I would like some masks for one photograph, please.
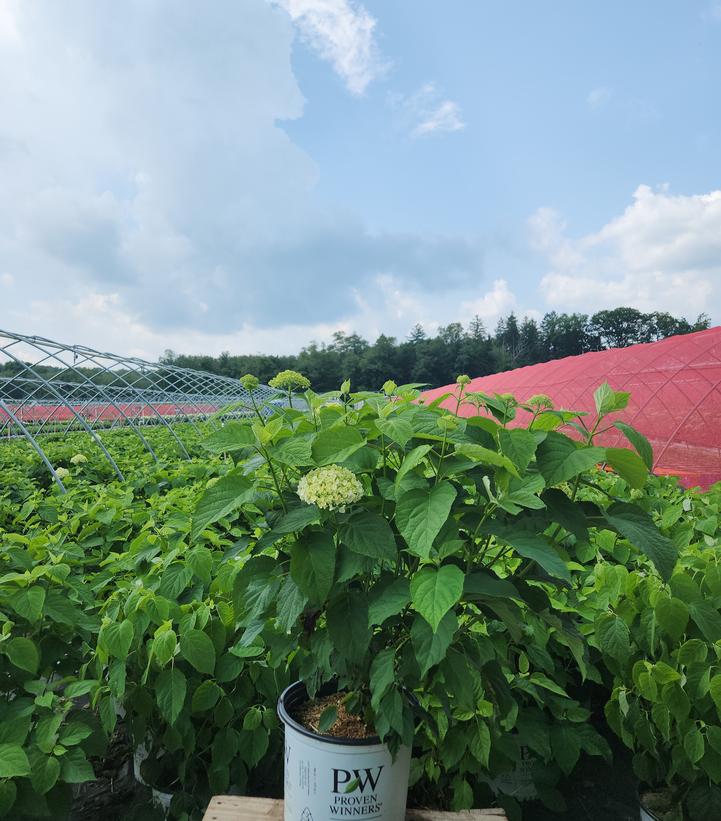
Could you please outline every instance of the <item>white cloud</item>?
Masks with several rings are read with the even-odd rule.
[[[394,93],[389,95],[388,101],[391,106],[399,112],[401,123],[404,129],[408,130],[413,137],[423,137],[435,134],[455,132],[465,128],[465,124],[459,104],[445,97],[435,83],[426,83],[411,95],[405,95]]]
[[[662,310],[692,318],[702,312],[709,312],[717,322],[721,316],[721,190],[699,195],[672,195],[666,186],[654,190],[644,184],[635,191],[632,202],[621,215],[611,220],[598,231],[575,240],[567,236],[565,223],[553,209],[540,209],[529,220],[531,243],[550,263],[551,269],[541,280],[540,288],[550,308],[589,311],[620,305],[628,305],[644,310]]]
[[[194,4],[175,0],[76,0],[61,5],[52,0],[0,0],[21,46],[0,49],[0,76],[12,76],[13,82],[0,85],[0,180],[0,272],[15,279],[0,301],[0,327],[74,340],[123,353],[136,345],[156,354],[168,347],[215,350],[235,339],[235,350],[291,349],[327,328],[360,316],[355,292],[371,289],[380,273],[425,294],[429,302],[451,282],[456,289],[481,278],[481,244],[462,238],[373,232],[348,209],[322,206],[315,196],[318,168],[277,123],[303,114],[303,98],[290,64],[294,27],[289,17],[260,0],[216,0],[198,17]]]
[[[361,4],[353,0],[271,0],[289,14],[305,41],[324,59],[331,63],[335,71],[344,81],[353,94],[362,95],[371,82],[383,74],[388,64],[382,59],[375,37],[376,21]]]
[[[591,90],[587,96],[586,100],[589,107],[594,110],[600,109],[608,103],[613,98],[614,94],[613,90],[607,86],[601,86]]]

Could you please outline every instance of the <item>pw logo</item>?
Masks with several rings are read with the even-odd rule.
[[[334,794],[354,792],[358,788],[362,794],[369,784],[371,791],[375,790],[377,785],[384,765],[380,765],[375,776],[372,772],[373,768],[355,769],[351,771],[343,769],[333,769],[333,781],[334,785],[333,790]]]

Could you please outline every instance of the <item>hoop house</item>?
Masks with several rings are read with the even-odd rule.
[[[260,404],[280,398],[279,392],[261,384],[251,396],[236,379],[185,368],[102,352],[83,346],[70,346],[40,337],[23,335],[0,330],[0,441],[24,438],[28,440],[62,489],[63,485],[41,443],[48,435],[84,431],[108,461],[119,479],[125,478],[105,441],[106,431],[122,427],[131,431],[153,458],[158,459],[146,434],[148,425],[161,426],[168,431],[182,456],[189,457],[180,422],[197,431],[200,423],[207,422],[217,427],[227,418],[249,415],[253,400]]]
[[[617,417],[630,424],[646,435],[654,449],[655,473],[677,475],[685,485],[706,487],[721,479],[721,326],[691,334],[671,337],[661,341],[569,357],[474,379],[466,389],[488,393],[511,393],[521,402],[536,394],[547,394],[558,408],[594,412],[593,392],[598,385],[607,381],[616,390],[630,391],[631,396],[628,408]],[[606,433],[598,442],[606,446],[622,446],[626,444],[621,433]],[[455,388],[455,384],[424,393],[427,402]],[[461,407],[461,415],[467,416],[475,412],[472,407]],[[523,424],[527,414],[522,410],[514,424]],[[450,409],[455,409],[455,401],[444,403]]]

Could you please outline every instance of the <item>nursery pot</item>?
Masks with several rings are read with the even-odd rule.
[[[661,821],[661,816],[652,809],[645,800],[645,794],[639,790],[639,792],[640,821]]]
[[[386,745],[376,736],[360,739],[349,739],[319,734],[301,725],[291,715],[294,709],[307,700],[307,690],[301,681],[287,687],[278,700],[278,715],[285,727],[284,821],[330,821],[346,819],[373,821],[404,821],[410,767],[411,749],[404,746],[399,749],[394,759]]]

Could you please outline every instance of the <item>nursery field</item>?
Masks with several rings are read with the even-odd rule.
[[[623,423],[627,395],[600,386],[593,417],[553,408],[543,395],[520,404],[508,395],[466,394],[462,376],[454,397],[476,411],[465,419],[419,400],[416,387],[386,384],[381,392],[304,393],[302,405],[219,426],[184,427],[182,439],[192,458],[183,459],[171,434],[161,427],[144,429],[157,463],[129,429],[103,431],[102,438],[127,479],[120,483],[100,450],[81,432],[43,439],[43,448],[63,476],[64,494],[26,441],[0,442],[0,818],[81,817],[85,787],[134,754],[138,772],[137,800],[108,801],[105,817],[198,819],[213,793],[283,796],[283,730],[275,712],[278,697],[293,681],[302,680],[311,699],[329,685],[347,694],[344,706],[395,751],[412,746],[408,805],[447,809],[504,806],[510,819],[638,817],[638,788],[651,787],[662,796],[659,817],[672,821],[721,819],[721,487],[700,494],[650,473],[651,451],[646,438]],[[624,436],[628,447],[598,448],[594,439],[613,424]],[[325,736],[338,732],[339,711],[328,707],[315,730]],[[171,801],[167,811],[146,801],[151,788]],[[519,406],[530,414],[527,427],[512,427]]]

